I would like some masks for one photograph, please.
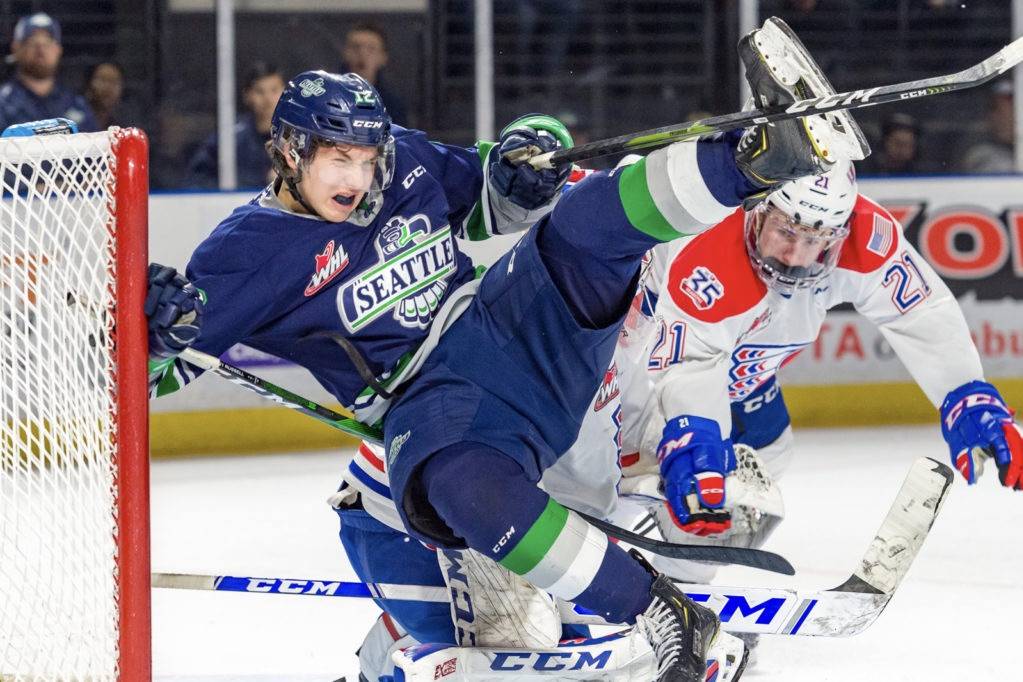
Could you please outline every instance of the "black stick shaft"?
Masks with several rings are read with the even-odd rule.
[[[1023,60],[1023,38],[1019,38],[982,62],[957,73],[797,101],[789,105],[749,110],[622,135],[535,157],[530,161],[536,167],[567,164],[617,153],[657,147],[706,135],[768,122],[786,120],[798,117],[914,99],[976,87],[989,81]]]

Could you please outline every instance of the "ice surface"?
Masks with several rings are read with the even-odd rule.
[[[879,620],[864,633],[849,639],[763,638],[757,664],[743,680],[797,682],[939,682],[967,679],[1014,679],[1023,600],[1023,495],[1000,488],[993,466],[972,490],[959,478],[916,563]],[[155,571],[356,580],[337,539],[337,518],[324,501],[336,489],[348,452],[156,462],[153,469],[153,566]],[[355,651],[377,613],[370,600],[154,590],[154,675],[161,681],[331,682],[344,675],[357,680]],[[944,461],[948,453],[936,426],[796,431],[797,458],[782,483],[788,515],[768,546],[787,556],[798,570],[795,577],[774,576],[736,567],[721,572],[719,583],[777,585],[823,589],[837,585],[851,573],[881,521],[914,458],[924,454]]]

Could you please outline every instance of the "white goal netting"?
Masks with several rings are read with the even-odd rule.
[[[118,680],[119,652],[118,446],[118,387],[116,306],[115,133],[99,133],[0,139],[0,583],[0,682],[55,680],[79,681]]]

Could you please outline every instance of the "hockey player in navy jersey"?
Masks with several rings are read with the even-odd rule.
[[[274,114],[273,149],[277,180],[257,198],[232,212],[194,252],[184,276],[153,265],[147,307],[156,391],[171,390],[192,372],[173,356],[189,345],[216,356],[238,341],[302,365],[365,422],[383,421],[391,488],[402,521],[412,536],[445,548],[473,548],[541,589],[597,612],[612,622],[636,623],[656,657],[658,681],[704,680],[706,654],[718,634],[718,620],[537,487],[536,481],[574,441],[580,422],[606,370],[644,253],[658,243],[704,230],[730,214],[734,207],[784,181],[826,169],[800,120],[752,128],[741,136],[668,146],[625,168],[594,174],[557,201],[568,169],[541,171],[506,161],[505,153],[529,144],[546,152],[570,141],[546,116],[520,120],[502,132],[500,144],[463,149],[430,143],[421,133],[392,126],[375,90],[356,76],[307,71],[290,82]],[[455,243],[454,235],[480,235],[525,227],[539,216],[534,228],[480,280]],[[776,82],[756,83],[780,104],[793,96]]]

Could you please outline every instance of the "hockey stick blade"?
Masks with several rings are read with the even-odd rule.
[[[952,485],[953,473],[949,467],[932,459],[923,457],[914,462],[888,513],[853,574],[842,584],[829,590],[818,592],[785,589],[769,590],[734,587],[697,590],[688,585],[683,587],[695,601],[701,602],[718,612],[728,631],[770,634],[795,634],[811,636],[847,636],[857,634],[871,625],[885,608],[918,554]]]
[[[952,74],[796,101],[790,104],[744,111],[632,133],[535,156],[508,154],[509,159],[515,162],[529,158],[529,162],[537,169],[547,168],[600,157],[612,154],[654,148],[711,134],[755,125],[834,111],[852,109],[919,98],[971,88],[981,85],[1002,74],[1023,61],[1023,36],[1004,47],[992,56],[969,68]]]
[[[611,536],[644,550],[669,558],[741,565],[786,575],[795,575],[795,569],[784,557],[769,551],[739,547],[679,544],[655,540],[616,526],[610,523],[577,511],[588,522]]]

